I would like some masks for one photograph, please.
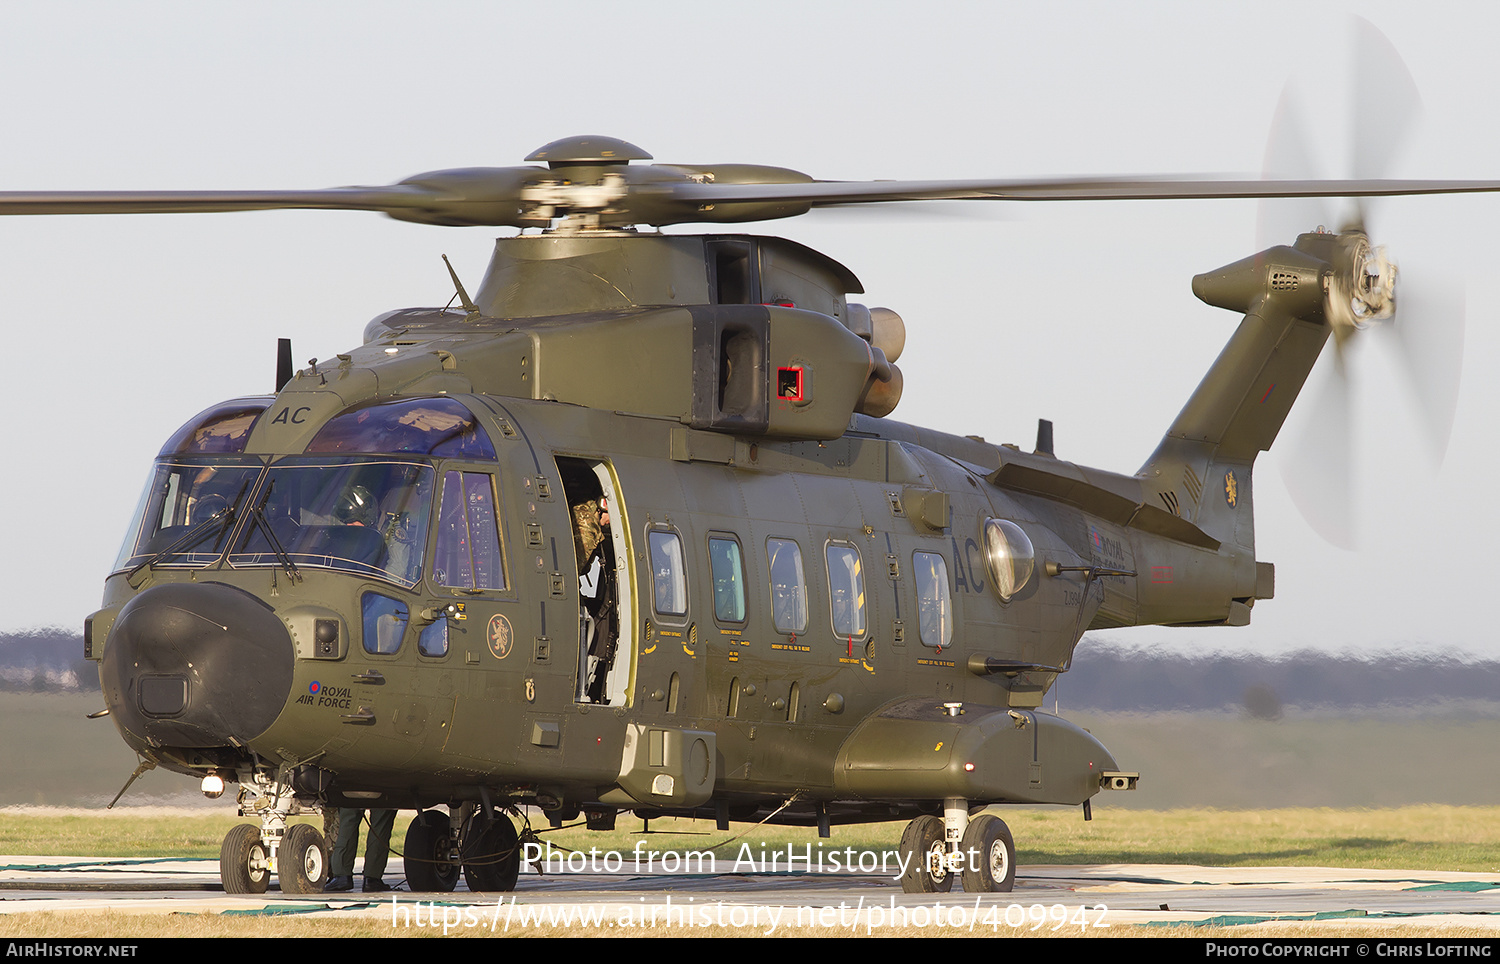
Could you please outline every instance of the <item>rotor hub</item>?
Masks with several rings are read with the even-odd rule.
[[[585,135],[559,139],[540,147],[525,158],[526,162],[546,161],[551,169],[571,165],[603,165],[624,164],[634,160],[652,160],[653,156],[637,146],[617,138],[595,135]]]
[[[1348,328],[1365,329],[1373,323],[1390,319],[1395,315],[1397,267],[1387,256],[1385,246],[1372,246],[1363,234],[1351,235],[1347,273],[1337,273],[1332,277],[1329,293],[1329,310],[1334,323]]]

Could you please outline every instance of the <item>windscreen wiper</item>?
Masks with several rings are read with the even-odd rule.
[[[281,544],[268,518],[264,512],[264,506],[268,501],[275,483],[273,478],[267,485],[264,495],[251,510],[253,523],[258,524],[264,532],[278,562],[292,579],[297,582],[302,580],[299,569]]]

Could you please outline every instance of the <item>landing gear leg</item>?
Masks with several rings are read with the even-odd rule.
[[[944,802],[944,816],[922,815],[911,822],[902,836],[901,851],[906,869],[902,876],[903,891],[907,893],[949,892],[955,877],[962,877],[965,893],[1002,893],[1012,891],[1015,877],[1015,852],[1011,834],[1003,821],[989,813],[969,818],[968,802],[961,798],[946,798]]]
[[[322,836],[314,827],[302,824],[288,825],[288,817],[321,811],[317,805],[296,798],[287,771],[262,769],[242,774],[238,801],[241,816],[259,817],[260,825],[242,824],[231,829],[221,845],[221,881],[227,894],[259,894],[267,892],[272,874],[278,875],[282,892],[293,894],[321,893],[327,874],[327,854]]]

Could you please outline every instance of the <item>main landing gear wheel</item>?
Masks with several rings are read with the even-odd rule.
[[[508,816],[498,811],[476,811],[467,822],[461,843],[462,871],[469,890],[473,892],[508,892],[515,889],[519,875],[521,860],[521,847],[515,827]]]
[[[295,824],[288,827],[278,850],[278,874],[281,891],[286,894],[312,894],[321,893],[327,879],[328,865],[322,834],[307,824]]]
[[[962,878],[964,891],[968,893],[1009,892],[1013,890],[1016,870],[1014,844],[1007,826],[1001,819],[990,814],[983,814],[970,820],[962,837],[961,846],[965,860]]]
[[[226,894],[235,895],[263,894],[267,891],[270,879],[269,854],[261,839],[259,827],[249,824],[242,824],[234,827],[226,836],[221,846],[221,881]]]
[[[943,820],[933,815],[922,815],[913,820],[903,833],[900,846],[906,868],[900,880],[905,893],[943,893],[951,890],[954,876],[948,869]]]
[[[452,839],[449,816],[437,810],[422,811],[410,825],[405,838],[403,859],[406,879],[413,892],[453,892],[460,872],[460,864]]]

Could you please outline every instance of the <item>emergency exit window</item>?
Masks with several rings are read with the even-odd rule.
[[[943,648],[948,646],[952,637],[951,594],[945,559],[938,553],[919,551],[914,553],[913,563],[917,592],[920,641],[928,647]]]
[[[793,539],[773,538],[767,539],[767,554],[771,588],[773,625],[778,633],[795,634],[805,632],[807,625],[807,598],[802,557],[798,544]]]
[[[665,530],[652,530],[647,533],[652,572],[654,607],[657,614],[679,616],[687,613],[687,595],[685,570],[681,541],[676,533]]]
[[[714,593],[715,615],[720,622],[744,622],[746,609],[743,568],[740,545],[736,539],[725,537],[712,537],[709,542],[710,556]]]
[[[838,637],[860,638],[865,634],[865,597],[861,559],[857,549],[849,544],[830,543],[826,549],[833,630]]]

